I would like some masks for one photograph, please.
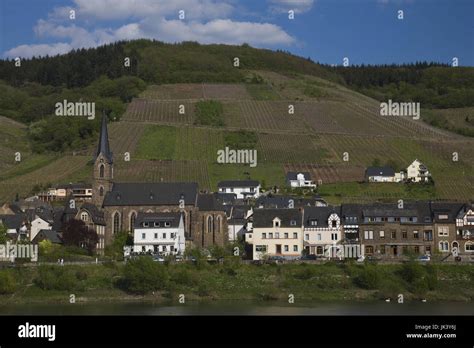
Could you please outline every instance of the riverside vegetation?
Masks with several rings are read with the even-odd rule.
[[[402,264],[384,264],[345,262],[341,263],[329,262],[321,264],[243,264],[239,257],[225,256],[222,263],[209,264],[204,257],[197,257],[193,263],[155,262],[149,257],[144,256],[125,262],[108,262],[103,264],[77,265],[43,265],[0,270],[0,304],[20,303],[69,302],[70,294],[74,294],[77,302],[142,300],[157,302],[178,301],[180,294],[184,294],[187,300],[236,300],[287,301],[290,294],[295,296],[296,301],[369,301],[390,298],[395,299],[402,293],[406,301],[424,299],[431,301],[472,301],[474,294],[474,270],[470,265],[424,264],[412,261]]]

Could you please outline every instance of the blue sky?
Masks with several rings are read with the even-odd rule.
[[[349,58],[349,64],[377,64],[428,61],[451,63],[453,57],[458,57],[460,65],[474,66],[474,0],[252,0],[67,0],[1,0],[0,5],[0,56],[3,58],[61,54],[75,48],[92,47],[122,39],[153,38],[168,42],[191,40],[203,43],[219,43],[240,44],[246,42],[253,46],[285,50],[326,64],[341,64],[344,57]],[[288,10],[295,10],[295,20],[288,20]],[[185,20],[178,19],[179,10],[184,10]],[[75,11],[76,18],[72,21],[69,16],[71,10]],[[397,19],[399,9],[403,11],[404,19]]]

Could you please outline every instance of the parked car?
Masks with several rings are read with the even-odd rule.
[[[417,260],[417,261],[424,262],[429,262],[431,258],[430,259],[430,255],[424,255],[420,256]]]
[[[153,261],[160,262],[164,262],[165,260],[163,256],[159,255],[153,255]]]
[[[302,260],[316,260],[318,259],[317,255],[313,254],[307,254],[309,255],[304,255],[299,259]]]
[[[281,263],[286,259],[282,256],[281,256],[275,255],[277,256],[270,256],[268,259],[269,262]]]

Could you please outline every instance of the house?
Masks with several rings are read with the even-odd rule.
[[[287,185],[293,188],[306,187],[312,188],[316,187],[316,186],[311,179],[311,176],[309,172],[287,172],[286,177],[286,179]]]
[[[414,182],[428,182],[431,175],[426,166],[421,162],[417,159],[414,161],[408,166],[406,174],[406,180]]]
[[[7,228],[7,235],[10,239],[15,240],[28,240],[28,221],[26,215],[22,213],[2,215],[0,215],[0,223]]]
[[[103,211],[101,211],[94,205],[90,203],[83,203],[77,211],[75,219],[82,220],[86,226],[90,229],[94,230],[97,234],[99,239],[97,244],[96,248],[99,253],[102,253],[105,247],[105,225],[106,225]]]
[[[255,209],[253,216],[253,231],[246,233],[246,242],[252,245],[253,260],[261,260],[268,256],[281,256],[288,259],[292,259],[300,257],[303,249],[302,228],[302,212],[298,209]]]
[[[459,213],[464,206],[464,203],[430,202],[430,208],[432,213],[432,217],[434,232],[434,248],[448,257],[453,256],[453,253],[458,255],[460,251],[459,242],[457,239],[457,232],[456,219]]]
[[[343,257],[343,248],[342,244],[343,236],[340,216],[341,207],[336,207],[329,206],[325,207],[304,207],[304,218],[303,231],[304,237],[303,246],[308,254],[330,258]]]
[[[183,214],[178,212],[170,212],[166,213],[138,213],[134,226],[134,241],[133,252],[145,252],[163,255],[182,255],[185,250],[185,239]]]
[[[247,220],[253,212],[251,207],[244,205],[236,205],[231,207],[230,214],[227,221],[228,231],[228,240],[232,242],[233,241],[237,241],[243,238],[246,231],[247,224]]]
[[[218,183],[218,193],[234,193],[237,199],[256,198],[260,197],[260,189],[261,187],[259,182],[254,180],[231,180],[227,181],[222,181]]]
[[[30,242],[34,239],[40,230],[51,230],[54,221],[52,211],[47,211],[29,210],[26,212],[29,216],[30,226]]]
[[[45,240],[49,240],[50,241],[54,244],[63,244],[63,242],[61,236],[54,230],[49,229],[47,230],[40,230],[32,240],[33,245],[34,244],[38,244],[43,241]]]
[[[382,166],[384,167],[369,167],[366,169],[365,176],[367,182],[395,182],[395,172],[393,168],[386,166]]]
[[[358,222],[361,244],[363,247],[363,253],[367,256],[377,256],[383,258],[396,258],[411,253],[416,255],[431,254],[433,251],[434,240],[433,233],[433,227],[429,202],[404,202],[403,207],[392,203],[380,203],[361,205],[362,210],[361,215],[362,220]]]
[[[460,253],[470,255],[474,255],[474,204],[466,204],[460,210],[456,217],[456,227],[457,231],[456,238],[456,244],[459,248]]]
[[[268,195],[259,197],[256,201],[256,207],[259,208],[301,208],[307,206],[327,206],[327,203],[322,198],[318,196],[314,196],[313,198],[303,198],[290,196],[274,195]]]
[[[82,183],[70,183],[65,185],[57,185],[59,186],[49,188],[47,191],[39,193],[38,196],[39,199],[45,201],[63,200],[71,195],[75,200],[82,201],[90,201],[92,198],[92,186]]]

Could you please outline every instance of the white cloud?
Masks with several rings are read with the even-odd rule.
[[[55,43],[53,44],[44,44],[22,45],[18,46],[5,52],[5,56],[10,58],[23,57],[31,57],[36,56],[36,57],[49,55],[52,56],[60,54],[64,54],[72,50],[73,48],[70,44],[66,43]]]
[[[69,7],[56,8],[49,14],[48,19],[39,19],[33,30],[39,39],[52,38],[60,39],[68,43],[29,45],[24,45],[11,49],[3,54],[8,57],[17,56],[28,57],[48,54],[52,55],[66,52],[75,48],[88,48],[120,40],[129,40],[141,38],[151,38],[167,42],[194,41],[206,44],[212,43],[241,44],[245,42],[258,47],[293,44],[296,40],[280,27],[274,24],[232,20],[227,18],[212,18],[223,16],[230,13],[233,8],[230,4],[225,2],[219,3],[213,0],[122,0],[118,2],[114,0],[75,0],[76,8],[76,21],[71,23],[69,19]],[[126,23],[119,27],[99,27],[107,20],[122,21],[127,18],[131,23]],[[186,21],[177,19],[179,9],[184,9],[186,13]],[[92,16],[97,23],[91,30],[90,20]],[[190,13],[195,19],[187,18]],[[166,14],[173,14],[169,19]],[[304,0],[305,3],[312,2]]]
[[[296,13],[303,13],[309,11],[312,7],[314,3],[314,0],[267,0],[270,4],[269,8],[271,12],[278,13],[289,12],[287,11],[292,10]]]

